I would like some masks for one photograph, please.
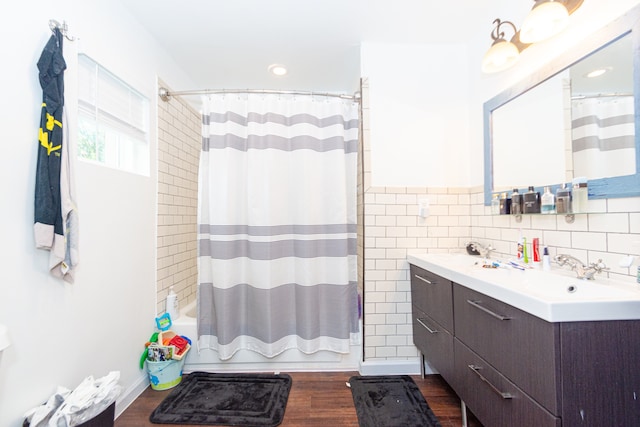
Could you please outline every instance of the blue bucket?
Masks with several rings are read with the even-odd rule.
[[[182,371],[184,363],[184,359],[178,360],[172,360],[155,362],[147,360],[147,369],[152,389],[157,390],[165,390],[174,387],[180,383],[182,379]]]

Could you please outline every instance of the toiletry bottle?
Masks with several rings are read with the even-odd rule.
[[[517,242],[517,259],[518,261],[522,261],[523,260],[524,252],[524,248],[522,235],[520,235],[519,239]]]
[[[492,199],[491,202],[491,214],[494,215],[499,215],[500,213],[500,202],[498,194],[494,194]]]
[[[564,214],[572,212],[571,201],[571,189],[566,187],[566,183],[563,183],[557,191],[556,196],[556,210],[558,214],[564,213]]]
[[[547,247],[544,247],[543,251],[542,264],[542,269],[545,271],[549,271],[551,270],[551,266],[550,261],[549,252]]]
[[[587,181],[583,182],[578,182],[574,183],[573,194],[573,212],[578,213],[587,211],[588,203],[588,194]]]
[[[544,186],[544,192],[541,198],[541,214],[552,214],[556,213],[556,208],[555,197],[551,191],[549,186]]]
[[[518,188],[514,189],[511,195],[511,214],[515,215],[519,215],[522,214],[522,195],[518,193]]]
[[[533,262],[538,264],[541,260],[539,246],[539,238],[533,238],[532,243]]]
[[[526,238],[523,238],[523,257],[522,261],[526,264],[530,263],[529,262],[528,252],[527,247],[527,242]]]
[[[540,213],[540,196],[539,192],[534,191],[534,186],[529,186],[527,192],[523,194],[523,213],[527,214],[532,213]]]
[[[504,194],[503,192],[499,201],[500,212],[499,213],[503,215],[506,214],[510,214],[511,204],[511,199],[507,197],[507,193],[505,192]]]
[[[170,291],[166,298],[166,306],[165,310],[170,316],[172,320],[178,319],[179,315],[179,303],[177,298],[177,294],[174,291],[173,287],[170,287]]]

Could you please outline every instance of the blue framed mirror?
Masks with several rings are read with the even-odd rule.
[[[518,84],[502,92],[484,104],[484,205],[490,205],[492,194],[525,189],[532,184],[540,192],[543,186],[550,186],[554,189],[578,177],[587,177],[590,199],[640,196],[640,5],[581,42],[563,55]],[[602,69],[605,73],[595,78],[586,77],[591,70]]]

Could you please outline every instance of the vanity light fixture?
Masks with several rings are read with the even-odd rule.
[[[535,4],[526,18],[520,31],[509,21],[494,20],[496,27],[490,35],[494,41],[491,47],[484,57],[482,64],[482,71],[486,73],[498,72],[509,67],[517,62],[519,54],[532,43],[541,41],[558,33],[564,29],[568,23],[568,17],[582,5],[583,0],[534,0]],[[501,24],[509,24],[515,33],[510,42],[506,42],[504,35],[500,30]],[[502,41],[507,43],[501,45]]]
[[[278,77],[283,76],[287,74],[287,69],[284,65],[278,64],[273,64],[268,67],[269,72]]]
[[[482,71],[486,73],[491,73],[500,71],[510,67],[517,62],[521,51],[524,46],[520,43],[518,31],[513,23],[509,21],[503,21],[496,19],[492,22],[495,26],[491,34],[493,42],[490,48],[484,55],[482,63]],[[513,32],[512,38],[508,41],[505,38],[505,34],[502,29],[505,25],[511,28]]]
[[[521,41],[528,43],[532,43],[539,42],[551,37],[565,29],[568,24],[569,16],[568,10],[561,0],[538,0],[523,22],[521,30]]]

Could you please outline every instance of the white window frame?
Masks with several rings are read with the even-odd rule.
[[[149,119],[149,102],[146,97],[85,54],[78,54],[78,63],[78,159],[146,176],[150,176]]]

